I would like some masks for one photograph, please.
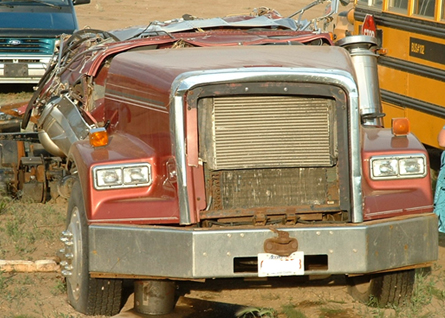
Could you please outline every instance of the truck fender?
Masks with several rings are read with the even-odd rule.
[[[64,194],[69,196],[70,190],[70,186],[74,183],[68,178],[78,178],[81,187],[86,206],[86,211],[87,217],[92,215],[91,206],[91,192],[93,189],[93,183],[92,168],[97,165],[115,164],[131,162],[148,162],[154,166],[155,153],[154,149],[136,137],[122,133],[116,133],[109,137],[109,142],[106,146],[98,147],[92,147],[87,139],[76,142],[71,146],[67,159],[70,170],[69,176],[64,179],[67,185],[64,190]]]

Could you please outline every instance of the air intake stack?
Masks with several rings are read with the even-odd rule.
[[[378,54],[374,53],[377,48],[377,39],[374,37],[363,35],[357,35],[355,36],[349,36],[342,39],[337,42],[337,45],[348,50],[351,56],[355,70],[357,78],[359,93],[359,99],[361,119],[364,125],[378,126],[382,126],[382,118],[384,115],[382,111],[380,92],[377,68],[377,62]]]

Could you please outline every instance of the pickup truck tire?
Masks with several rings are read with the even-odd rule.
[[[73,185],[68,204],[67,225],[66,233],[72,238],[70,244],[66,244],[65,251],[68,264],[68,275],[66,275],[68,302],[78,311],[87,315],[104,315],[111,316],[119,313],[122,305],[123,287],[123,281],[118,279],[99,279],[90,277],[88,265],[89,254],[88,241],[88,229],[84,201],[79,181],[77,179]],[[70,246],[72,248],[67,251]]]
[[[415,272],[413,268],[412,270],[385,273],[383,274],[368,275],[348,278],[348,290],[352,297],[371,306],[385,307],[390,306],[402,306],[404,303],[409,302],[411,297],[415,280]]]

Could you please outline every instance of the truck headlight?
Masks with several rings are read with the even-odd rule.
[[[143,164],[131,164],[107,166],[98,166],[93,168],[94,187],[98,190],[105,189],[115,188],[138,187],[148,186],[152,183],[151,166],[148,162]]]
[[[378,156],[370,158],[371,166],[371,178],[375,180],[382,179],[393,179],[416,178],[424,177],[427,172],[425,155],[421,154],[416,154],[414,155],[405,155],[383,156]]]

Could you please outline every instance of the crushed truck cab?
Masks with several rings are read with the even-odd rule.
[[[381,305],[398,304],[408,299],[414,283],[414,268],[428,266],[438,258],[437,219],[433,212],[428,153],[401,118],[391,129],[383,129],[373,38],[366,36],[350,37],[334,45],[328,33],[311,31],[271,10],[260,15],[160,23],[148,27],[114,31],[82,30],[67,39],[28,106],[23,125],[35,117],[42,146],[64,162],[65,176],[59,185],[59,192],[69,197],[67,227],[63,234],[63,273],[67,279],[69,300],[76,309],[87,314],[114,314],[120,309],[116,301],[106,310],[98,308],[103,299],[120,298],[123,279],[134,279],[136,296],[150,297],[149,304],[137,303],[136,310],[142,313],[163,314],[172,310],[174,283],[186,280],[228,278],[339,274],[348,276],[351,292],[356,293],[357,277],[370,283],[365,296],[374,296]],[[159,294],[144,295],[146,285],[159,287]],[[392,279],[403,281],[402,285],[387,283]],[[384,288],[397,290],[389,295]]]

